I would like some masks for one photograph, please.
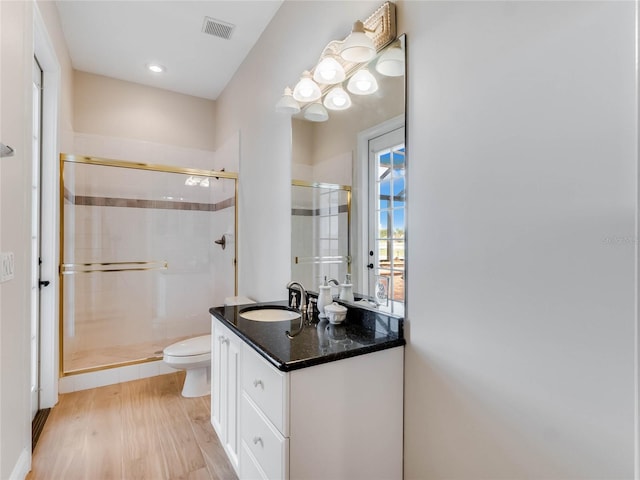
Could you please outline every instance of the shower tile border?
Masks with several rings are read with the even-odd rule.
[[[336,213],[335,208],[321,208],[315,209],[293,208],[291,210],[291,216],[326,216],[333,215],[341,213],[348,213],[348,205],[344,204],[345,205],[339,205]]]
[[[178,201],[162,200],[151,200],[109,197],[73,195],[66,187],[64,190],[64,198],[68,204],[80,206],[114,207],[127,208],[137,208],[192,211],[218,211],[235,206],[235,196],[215,203],[205,203]]]

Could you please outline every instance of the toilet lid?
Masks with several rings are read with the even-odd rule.
[[[204,335],[198,337],[190,338],[173,344],[165,348],[163,352],[165,355],[176,356],[190,356],[203,354],[211,352],[211,335]]]

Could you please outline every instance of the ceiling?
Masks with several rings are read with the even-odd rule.
[[[199,97],[215,100],[225,88],[280,6],[283,0],[245,0],[191,1],[169,0],[142,1],[132,0],[119,1],[111,0],[58,0],[56,4],[74,69]],[[206,16],[235,26],[228,40],[202,32]],[[162,64],[167,70],[156,75],[148,70],[147,65],[154,62]]]

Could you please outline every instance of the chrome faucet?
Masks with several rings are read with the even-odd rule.
[[[299,326],[297,331],[293,332],[287,331],[285,332],[286,336],[290,339],[294,338],[302,332],[304,328],[305,319],[307,315],[307,298],[308,296],[306,290],[300,282],[292,281],[287,284],[286,288],[289,289],[296,287],[301,293],[299,312],[301,313]],[[295,302],[295,297],[296,296],[292,295],[291,307],[296,309]]]
[[[288,289],[293,288],[295,285],[301,293],[300,304],[299,311],[304,315],[307,310],[307,293],[305,288],[300,282],[296,281],[292,281],[287,284],[286,288]]]

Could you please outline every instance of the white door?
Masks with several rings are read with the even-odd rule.
[[[40,234],[41,214],[41,191],[40,182],[42,143],[41,139],[42,113],[42,69],[34,56],[33,65],[33,76],[32,93],[33,97],[32,154],[32,205],[31,246],[32,259],[31,272],[31,323],[30,328],[31,334],[30,347],[31,355],[30,366],[31,370],[30,387],[31,416],[33,420],[39,408],[39,401],[40,383],[39,378],[40,348],[40,291],[41,239]]]
[[[368,260],[367,265],[369,294],[383,309],[403,316],[405,293],[404,285],[405,273],[405,209],[406,205],[405,160],[405,136],[404,127],[400,127],[369,140],[369,215]]]

